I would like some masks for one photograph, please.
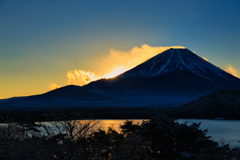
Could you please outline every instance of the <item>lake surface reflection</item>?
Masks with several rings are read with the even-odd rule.
[[[120,126],[121,125],[123,125],[126,120],[100,120],[100,122],[97,126],[96,124],[96,128],[100,128],[99,127],[104,130],[106,131],[109,127],[111,127],[117,131],[119,132],[121,131]],[[134,124],[138,123],[141,124],[143,120],[144,119],[136,120],[134,118],[133,122]]]
[[[193,123],[197,123],[201,122],[200,128],[204,130],[208,128],[208,132],[207,136],[211,136],[213,140],[219,142],[220,142],[222,138],[226,144],[229,143],[231,147],[239,147],[240,145],[240,143],[237,141],[240,141],[240,120],[213,120],[195,119],[178,119],[179,124],[180,123],[183,123],[187,121],[189,125]],[[101,127],[102,129],[107,130],[109,126],[112,126],[115,130],[120,131],[120,125],[125,124],[123,123],[127,120],[101,120],[97,127]],[[140,123],[141,125],[142,120],[134,120],[135,123]]]

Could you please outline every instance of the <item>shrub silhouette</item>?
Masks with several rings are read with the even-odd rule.
[[[228,144],[219,146],[218,143],[213,141],[207,134],[207,130],[203,130],[199,128],[200,124],[187,125],[187,123],[180,124],[174,119],[170,119],[165,116],[154,117],[144,121],[140,124],[136,124],[132,121],[127,121],[120,127],[122,132],[118,132],[111,128],[106,131],[95,127],[98,121],[90,120],[78,121],[77,119],[81,116],[77,113],[68,114],[55,111],[52,115],[55,121],[47,122],[36,122],[32,119],[28,119],[24,122],[20,123],[14,123],[10,119],[6,126],[0,126],[0,159],[12,159],[16,160],[29,159],[48,159],[53,160],[58,159],[62,160],[67,159],[71,160],[100,159],[104,160],[111,159],[122,160],[129,159],[136,160],[140,159],[175,160],[185,160],[189,159],[204,160],[239,159],[240,152],[239,148],[235,148],[231,149]]]

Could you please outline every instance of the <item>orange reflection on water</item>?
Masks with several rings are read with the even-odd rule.
[[[109,127],[111,127],[118,132],[121,132],[120,125],[125,125],[123,124],[127,121],[125,120],[100,120],[99,124],[96,125],[96,128],[100,128],[105,131],[107,131]],[[133,121],[133,124],[137,124],[137,123],[141,124],[142,123],[144,119],[140,119],[136,120],[129,119],[127,120]]]

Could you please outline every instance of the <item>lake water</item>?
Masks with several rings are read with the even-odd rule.
[[[208,129],[208,136],[212,136],[212,139],[215,141],[220,142],[222,138],[226,144],[229,143],[231,147],[239,147],[240,145],[240,143],[237,141],[240,141],[240,120],[216,120],[190,119],[179,119],[178,121],[181,123],[183,123],[187,121],[189,124],[202,122],[201,123],[200,128],[203,129]]]
[[[193,123],[197,123],[201,122],[200,128],[204,130],[208,128],[208,132],[207,136],[211,136],[213,140],[219,142],[220,142],[222,138],[226,144],[229,143],[231,147],[239,147],[240,145],[240,143],[237,141],[240,141],[240,120],[213,120],[195,119],[178,119],[179,124],[180,123],[183,123],[187,121],[189,125]],[[120,131],[119,126],[119,125],[124,124],[124,122],[127,120],[101,120],[99,126],[106,130],[109,127],[107,126],[112,126],[118,131]],[[141,120],[134,120],[134,122],[138,122],[140,123],[143,121]]]
[[[226,144],[229,143],[230,145],[230,147],[240,147],[240,143],[237,141],[240,141],[240,120],[213,120],[195,119],[178,119],[179,124],[180,123],[183,123],[187,121],[189,125],[193,123],[197,123],[201,122],[200,128],[204,130],[208,128],[208,132],[207,136],[211,136],[214,141],[221,142],[221,139],[223,139]],[[110,127],[113,127],[115,130],[120,131],[120,130],[119,126],[123,124],[127,120],[108,120],[104,119],[106,120],[100,120],[100,122],[96,127],[96,128],[100,127],[104,130],[107,130],[109,126]],[[141,120],[134,120],[134,123],[140,123],[143,121]],[[1,123],[0,125],[4,125],[6,124]],[[49,123],[47,122],[46,122],[44,123]]]

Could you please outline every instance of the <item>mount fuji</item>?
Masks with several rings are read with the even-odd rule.
[[[82,87],[70,85],[39,95],[24,97],[18,97],[2,100],[0,100],[0,109],[10,109],[21,108],[30,109],[49,108],[49,103],[55,106],[59,106],[71,108],[72,107],[153,107],[180,107],[189,102],[197,99],[207,94],[210,94],[221,89],[240,89],[240,79],[226,72],[200,57],[196,54],[187,49],[174,49],[172,48],[159,54],[130,70],[114,78],[108,79],[103,79],[92,82]]]
[[[124,92],[125,95],[129,93],[135,95],[143,94],[143,96],[151,95],[153,94],[162,96],[167,95],[171,97],[175,95],[182,97],[184,95],[188,97],[192,95],[193,96],[199,96],[214,92],[220,90],[220,89],[233,88],[233,89],[240,88],[240,79],[226,72],[220,68],[214,65],[187,49],[171,49],[159,54],[143,63],[128,71],[110,80],[104,79],[97,81],[91,83],[86,86],[93,86],[106,91],[113,93],[120,93]]]

